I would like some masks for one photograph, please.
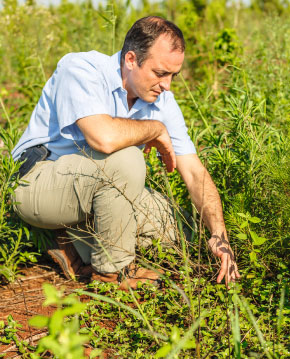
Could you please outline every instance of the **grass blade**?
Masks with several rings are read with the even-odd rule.
[[[201,321],[205,315],[205,313],[204,311],[201,315],[195,322],[188,330],[185,334],[183,338],[178,342],[178,344],[173,347],[166,357],[166,359],[174,359],[178,357],[178,355],[185,345],[187,341],[191,338],[193,334],[197,329],[199,326]]]
[[[263,347],[264,352],[268,359],[276,358],[278,357],[274,354],[272,354],[270,353],[268,347],[267,349],[267,344],[260,329],[254,316],[245,298],[237,296],[238,300],[240,304],[245,310],[248,315],[249,320],[252,324],[256,332],[258,338],[260,342],[262,349]]]
[[[235,303],[234,310],[235,308],[234,314],[231,310],[230,313],[230,317],[232,329],[234,344],[234,355],[235,359],[240,359],[241,357],[241,340],[240,329],[239,314],[238,309],[236,304]]]
[[[133,309],[131,307],[124,304],[116,301],[113,299],[106,296],[101,295],[85,291],[81,290],[77,290],[77,293],[81,295],[86,295],[98,300],[106,302],[112,304],[121,308],[129,312],[142,321],[144,321],[143,317],[140,314],[140,313]]]
[[[281,331],[282,324],[283,318],[283,310],[285,302],[285,295],[286,289],[285,285],[282,289],[281,294],[279,305],[279,311],[277,321],[277,329],[278,343],[279,343]]]

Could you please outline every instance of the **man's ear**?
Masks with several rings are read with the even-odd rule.
[[[137,64],[137,59],[136,55],[134,51],[128,51],[125,56],[125,66],[126,66],[128,70],[132,70]]]

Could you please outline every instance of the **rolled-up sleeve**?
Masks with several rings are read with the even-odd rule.
[[[100,71],[87,61],[83,59],[71,57],[67,54],[60,62],[51,80],[52,92],[52,99],[59,125],[61,135],[66,139],[77,140],[84,140],[83,135],[76,124],[77,120],[84,117],[100,114],[109,114],[109,110],[106,102],[108,89],[104,79]]]
[[[168,91],[166,94],[164,106],[162,106],[162,121],[166,127],[170,136],[175,153],[177,155],[195,154],[196,150],[194,145],[189,135],[188,134],[183,115],[172,93]]]

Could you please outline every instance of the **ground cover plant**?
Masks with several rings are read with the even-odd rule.
[[[68,52],[96,50],[111,54],[120,49],[125,32],[137,18],[150,14],[162,15],[176,22],[184,32],[187,44],[186,61],[181,75],[175,80],[172,87],[200,156],[211,174],[221,195],[228,232],[236,255],[242,279],[227,291],[224,285],[215,284],[218,264],[208,251],[206,243],[209,235],[192,205],[184,184],[177,173],[166,175],[154,152],[146,158],[148,170],[147,185],[167,194],[176,208],[179,245],[175,248],[162,248],[158,237],[149,249],[138,249],[138,261],[146,266],[165,269],[163,289],[158,290],[153,286],[140,287],[137,291],[122,292],[113,284],[90,283],[87,288],[67,297],[61,290],[44,285],[45,305],[55,305],[54,314],[37,316],[29,324],[44,329],[47,334],[37,343],[18,337],[19,325],[11,316],[0,322],[0,343],[17,347],[19,358],[83,358],[85,347],[88,356],[110,358],[289,358],[290,315],[289,294],[290,184],[290,91],[289,87],[290,37],[289,3],[276,1],[253,2],[250,7],[213,0],[209,2],[179,0],[175,2],[150,3],[144,0],[137,6],[121,0],[94,8],[90,0],[75,5],[64,0],[58,6],[42,7],[31,1],[22,6],[13,0],[6,0],[0,12],[0,162],[0,275],[3,285],[18,279],[21,266],[35,262],[45,250],[50,233],[32,228],[21,221],[13,212],[13,192],[18,184],[12,178],[17,169],[9,154],[27,124],[44,85],[61,57]],[[179,206],[191,213],[194,221],[190,229],[190,243],[184,241],[183,218]]]

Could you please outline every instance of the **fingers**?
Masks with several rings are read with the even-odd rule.
[[[238,271],[237,265],[235,261],[233,261],[229,255],[223,255],[221,258],[222,261],[220,270],[219,274],[217,278],[217,283],[221,283],[224,277],[225,279],[225,283],[228,290],[229,288],[229,284],[230,282],[234,282],[240,278],[241,277]]]
[[[163,163],[165,163],[167,171],[169,172],[173,172],[176,167],[176,158],[170,138],[167,131],[165,130],[162,134],[153,140],[149,142],[145,145],[144,153],[148,154],[151,150],[151,147],[156,147],[157,150],[160,154],[162,158]]]
[[[174,151],[173,153],[165,154],[160,155],[162,156],[162,160],[165,164],[166,166],[167,172],[173,172],[175,170],[176,166],[176,159]]]
[[[144,153],[149,154],[151,150],[152,147],[150,145],[146,144],[144,149]]]
[[[221,283],[221,282],[227,273],[227,269],[228,269],[227,263],[226,261],[222,261],[220,270],[219,274],[217,278],[217,283]],[[226,278],[227,280],[227,277]]]

